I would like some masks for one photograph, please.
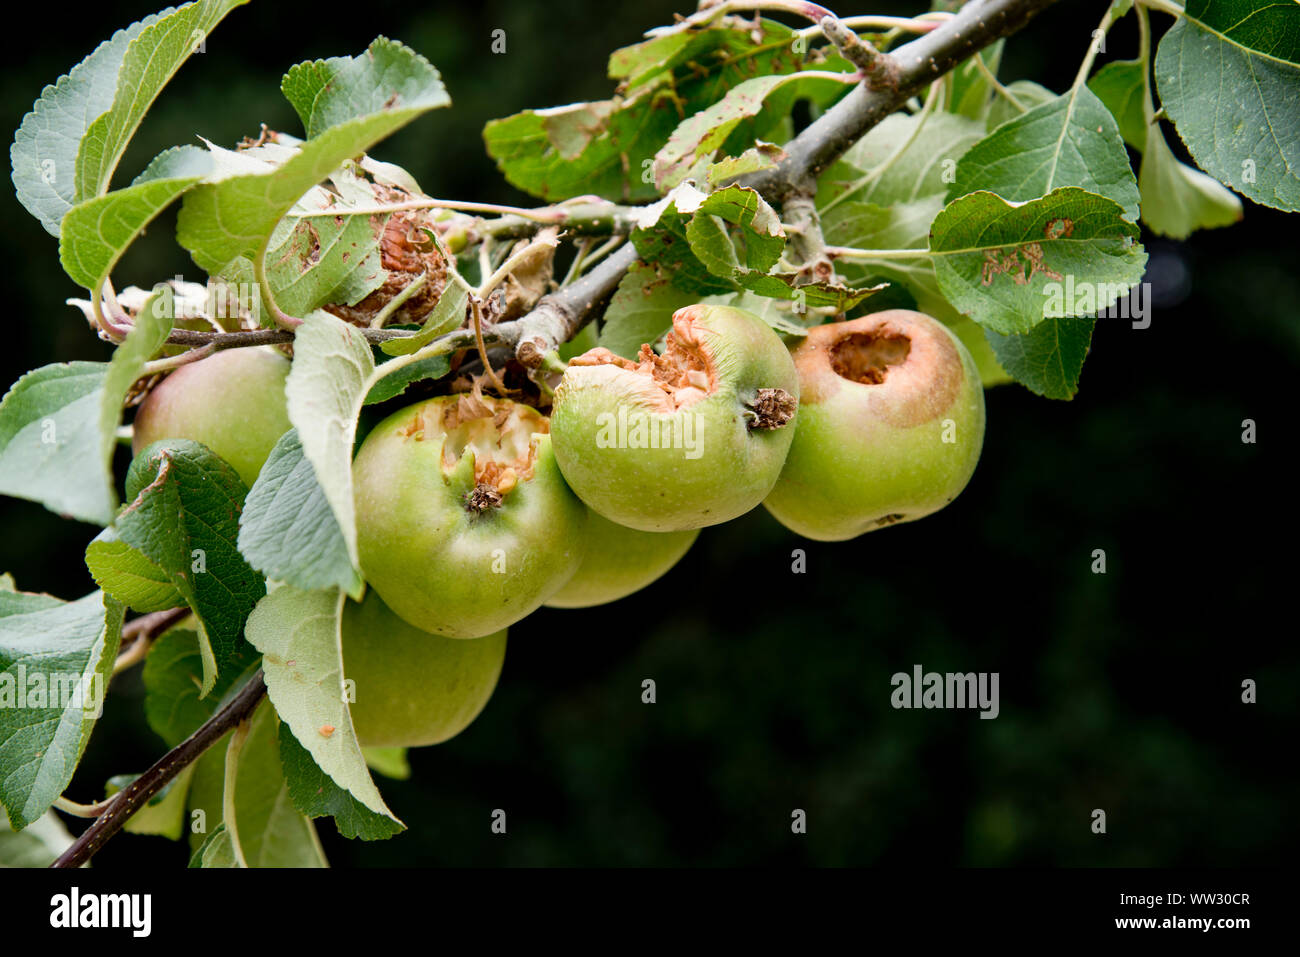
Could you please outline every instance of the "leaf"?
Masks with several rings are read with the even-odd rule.
[[[198,618],[204,659],[203,694],[210,694],[220,676],[242,670],[251,658],[251,649],[243,637],[244,620],[265,591],[264,581],[237,551],[238,523],[247,490],[233,468],[201,444],[180,438],[157,441],[139,453],[129,468],[126,487],[133,500],[119,515],[116,525],[119,538],[165,572]]]
[[[658,196],[652,176],[652,159],[683,119],[703,111],[737,85],[758,76],[794,73],[806,66],[806,58],[795,50],[794,31],[779,23],[765,19],[758,24],[712,26],[680,39],[659,36],[616,52],[609,58],[612,77],[625,80],[624,92],[611,99],[544,110],[529,110],[486,124],[483,133],[488,152],[511,184],[550,203],[590,193],[621,202],[647,201]],[[734,128],[725,146],[738,153],[775,130],[793,102],[777,103]]]
[[[757,116],[763,108],[767,98],[783,88],[795,87],[794,94],[798,99],[810,95],[817,84],[846,89],[843,74],[804,71],[792,74],[759,76],[742,82],[728,91],[722,99],[682,121],[655,155],[653,168],[656,186],[661,190],[670,189],[684,180],[699,159],[710,158],[727,140],[729,136],[743,120]]]
[[[363,752],[368,766],[374,771],[386,777],[397,780],[407,780],[412,776],[406,748],[402,747],[364,747]]]
[[[241,687],[243,675],[226,674],[220,677],[211,694],[202,697],[203,660],[198,633],[190,628],[173,628],[158,638],[150,648],[142,670],[142,678],[145,689],[145,715],[150,728],[158,734],[169,748],[175,747],[208,720],[224,702],[233,688]]]
[[[351,563],[343,535],[310,463],[305,459],[296,428],[288,430],[277,443],[247,497],[240,520],[239,549],[253,567],[272,579],[284,581],[306,590],[340,587],[358,599],[363,582]]]
[[[1147,138],[1139,175],[1139,185],[1142,195],[1142,220],[1155,234],[1182,240],[1196,230],[1226,226],[1239,221],[1244,214],[1238,197],[1212,177],[1179,161],[1169,148],[1162,132],[1157,124]]]
[[[1088,80],[1088,85],[1115,118],[1122,137],[1127,144],[1140,151],[1144,150],[1147,132],[1147,124],[1143,102],[1145,65],[1140,59],[1108,62]]]
[[[412,385],[420,381],[443,378],[450,372],[450,361],[447,356],[433,356],[407,364],[381,379],[370,388],[365,397],[364,405],[373,405],[395,398],[403,393]]]
[[[160,15],[151,15],[129,27],[118,31],[56,83],[45,88],[31,111],[24,118],[10,150],[12,177],[20,203],[54,236],[59,236],[61,222],[69,209],[85,198],[78,193],[76,173],[77,151],[83,137],[92,122],[112,106],[119,74],[129,43],[147,27],[157,21]]]
[[[374,87],[388,91],[376,112],[360,115],[326,129],[302,144],[297,153],[278,167],[260,168],[200,186],[187,193],[179,215],[177,238],[208,273],[221,272],[228,263],[241,257],[257,262],[262,259],[278,222],[304,194],[347,160],[358,155],[429,110],[447,105],[449,100],[438,73],[427,60],[402,45],[381,37],[360,57],[368,83],[364,91],[367,103],[372,103]]]
[[[123,607],[98,591],[70,603],[45,595],[0,591],[0,769],[0,798],[12,827],[19,831],[40,817],[65,790],[77,767],[102,706],[120,640]]]
[[[193,765],[189,765],[154,795],[128,819],[123,828],[130,833],[160,836],[179,841],[185,833],[187,795],[194,770]],[[106,783],[105,798],[110,797],[126,787],[140,776],[135,774],[115,775]]]
[[[287,218],[282,223],[292,226],[282,242],[276,243],[278,234],[272,237],[268,254],[267,280],[273,291],[277,305],[290,315],[303,316],[328,304],[354,305],[383,284],[387,273],[381,265],[380,239],[387,221],[387,216],[353,215],[343,205],[335,216]]]
[[[1182,15],[1160,40],[1155,63],[1155,77],[1162,104],[1197,164],[1216,179],[1263,205],[1290,211],[1300,210],[1300,126],[1295,119],[1300,110],[1300,4],[1279,0],[1187,0]]]
[[[110,363],[77,362],[44,366],[20,378],[0,403],[0,493],[37,501],[51,510],[105,526],[112,521],[117,503],[111,464],[124,395],[143,370],[145,361],[160,349],[171,329],[172,301],[169,286],[165,292],[150,298],[138,313],[135,326],[115,352]]]
[[[238,843],[248,867],[327,867],[314,827],[310,820],[294,807],[279,758],[280,721],[271,705],[264,700],[251,718],[248,735],[238,755],[234,785],[235,826],[223,818],[222,825]],[[228,760],[225,774],[231,773]]]
[[[349,839],[376,840],[389,838],[405,829],[404,825],[388,816],[371,811],[324,773],[286,724],[281,723],[279,737],[280,755],[290,796],[296,808],[309,818],[333,817],[340,833]]]
[[[760,142],[735,157],[726,157],[710,165],[706,172],[707,183],[711,190],[716,188],[728,181],[748,174],[774,168],[786,155],[782,149],[774,144]]]
[[[1076,393],[1080,374],[1089,346],[1095,322],[1093,317],[1047,318],[1025,334],[1003,336],[987,328],[983,331],[1000,364],[1019,382],[1035,393],[1053,399],[1072,399]]]
[[[402,44],[381,36],[362,55],[305,62],[292,67],[282,80],[281,90],[299,115],[308,138],[315,138],[330,129],[394,109],[410,110],[418,105],[424,110],[447,106],[451,103],[437,69]]]
[[[465,320],[469,299],[465,287],[457,282],[449,281],[431,312],[425,319],[419,333],[414,336],[384,341],[380,347],[381,351],[390,356],[405,355],[419,350],[439,336],[460,327]],[[380,395],[388,396],[387,391],[397,386],[397,381],[385,385],[382,379],[377,387]],[[366,404],[383,400],[366,398]],[[410,382],[415,379],[407,379],[402,388]],[[411,375],[404,370],[402,375]]]
[[[974,192],[952,202],[934,219],[929,246],[942,295],[956,308],[984,326],[1005,335],[1029,331],[1048,316],[1063,282],[1091,289],[1087,314],[1110,306],[1142,279],[1147,255],[1136,242],[1138,228],[1124,219],[1124,210],[1113,200],[1070,186],[1033,201],[1013,204],[990,192]],[[1079,316],[1071,296],[1057,316]]]
[[[356,329],[327,313],[313,313],[297,328],[294,345],[295,358],[285,386],[290,419],[297,429],[303,455],[311,463],[319,486],[335,517],[353,569],[358,568],[351,462],[358,415],[368,392],[376,366],[369,346]]]
[[[696,297],[677,288],[653,266],[637,261],[622,279],[605,312],[598,340],[599,345],[625,358],[635,358],[642,343],[654,343],[670,329],[672,314],[677,310],[696,301]]]
[[[683,183],[658,202],[639,211],[631,239],[641,259],[658,267],[661,274],[684,292],[700,294],[723,293],[734,290],[734,284],[715,275],[696,256],[687,237],[687,225],[707,196],[689,183]]]
[[[247,625],[247,636],[263,655],[263,668],[269,696],[278,714],[328,777],[373,813],[401,822],[388,809],[371,778],[351,721],[344,690],[340,616],[344,595],[336,590],[303,591],[288,585],[279,585],[257,606]]]
[[[1140,194],[1114,117],[1091,90],[1082,85],[1005,123],[969,149],[957,164],[956,177],[947,194],[950,201],[974,191],[989,191],[1011,201],[1026,201],[1040,198],[1060,187],[1079,187],[1110,198],[1122,206],[1127,220],[1137,221]]]
[[[86,565],[97,585],[130,609],[142,613],[162,611],[184,604],[186,600],[177,589],[170,575],[140,552],[120,540],[115,529],[110,527],[103,530],[88,546],[85,555]]]
[[[104,194],[128,143],[153,102],[169,80],[227,13],[248,0],[200,0],[161,15],[130,41],[115,78],[115,92],[111,107],[96,118],[89,126],[81,140],[76,155],[77,201]]]
[[[816,202],[820,211],[847,201],[867,202],[882,206],[913,202],[935,195],[942,196],[947,192],[959,160],[985,133],[984,125],[968,118],[947,113],[937,113],[924,118],[896,113],[889,116],[850,148],[843,158],[820,177]],[[883,172],[876,173],[899,149],[903,150]]]
[[[985,120],[987,130],[991,130],[1033,108],[1057,98],[1057,93],[1033,81],[1021,79],[1008,84],[1007,89],[1016,100],[1024,109],[1018,109],[1004,97],[1000,95],[995,98],[990,105]]]
[[[130,244],[158,214],[211,170],[211,156],[196,147],[183,147],[161,154],[150,166],[148,179],[139,179],[129,187],[87,200],[69,210],[62,224],[59,247],[60,259],[65,271],[73,281],[87,289],[99,288]]]
[[[240,866],[236,858],[230,834],[223,822],[215,828],[190,860],[189,868],[236,868]]]
[[[12,831],[6,817],[0,815],[0,868],[46,868],[73,844],[74,839],[55,812],[51,809],[21,831]]]
[[[1241,204],[1235,195],[1211,177],[1178,161],[1170,149],[1158,124],[1148,126],[1146,102],[1147,95],[1145,65],[1140,61],[1117,61],[1104,66],[1089,83],[1118,121],[1126,142],[1143,154],[1138,181],[1141,198],[1141,220],[1156,234],[1182,240],[1198,229],[1229,225],[1242,218]]]
[[[778,261],[785,247],[785,233],[778,215],[754,189],[738,186],[731,186],[710,194],[699,203],[686,227],[686,236],[692,252],[713,275],[736,282],[742,277],[754,274],[766,274]],[[735,228],[737,239],[733,241],[727,226]]]

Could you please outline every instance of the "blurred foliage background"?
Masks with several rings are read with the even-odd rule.
[[[380,785],[411,831],[385,843],[344,842],[325,821],[321,835],[334,865],[1239,865],[1289,863],[1297,834],[1296,720],[1294,443],[1300,363],[1300,277],[1296,219],[1248,203],[1242,224],[1173,244],[1146,236],[1155,301],[1150,329],[1118,319],[1100,321],[1077,400],[1059,404],[1010,385],[989,392],[986,446],[976,478],[953,506],[930,519],[837,545],[800,542],[761,511],[705,532],[681,565],[649,590],[614,605],[586,611],[541,611],[512,629],[504,677],[484,715],[453,742],[412,753],[413,779]],[[619,9],[595,0],[410,4],[373,0],[345,8],[257,2],[232,14],[162,96],[121,168],[129,179],[160,149],[201,135],[227,146],[267,125],[298,133],[297,121],[277,90],[282,71],[299,60],[360,52],[377,33],[402,39],[440,67],[455,104],[403,131],[376,153],[408,168],[431,195],[527,203],[499,177],[481,145],[482,123],[521,110],[607,96],[606,55],[688,8],[684,0],[642,0]],[[5,384],[44,362],[108,356],[64,298],[80,294],[58,267],[55,244],[6,190],[0,198],[8,316],[0,359]],[[95,528],[62,520],[31,503],[0,499],[0,564],[24,589],[74,598],[93,588],[80,557]],[[0,94],[5,129],[14,130],[38,93],[114,31],[155,8],[126,0],[65,17],[6,63]],[[111,774],[144,770],[163,750],[144,722],[138,670],[118,680],[70,795],[91,801]],[[1049,10],[1009,45],[1000,75],[1067,88],[1105,4],[1074,2]],[[891,709],[889,676],[919,663],[930,671],[999,671],[1002,715]],[[159,221],[114,274],[119,286],[199,273],[172,242],[172,221]],[[188,850],[159,838],[121,835],[96,857],[97,867],[182,865]],[[1113,33],[1105,60],[1135,53],[1132,18]],[[838,13],[917,13],[920,4],[880,3]],[[508,811],[508,835],[489,832],[494,808]],[[1258,681],[1259,703],[1240,702],[1242,679]],[[807,810],[808,834],[790,833],[794,808]],[[1245,418],[1258,422],[1259,444],[1241,443]],[[1108,833],[1090,832],[1092,809],[1106,810]],[[657,682],[658,703],[640,703],[644,678]],[[1107,574],[1090,572],[1095,548],[1106,549]],[[506,30],[506,54],[489,52],[494,29]],[[807,573],[792,574],[792,550],[806,550]]]

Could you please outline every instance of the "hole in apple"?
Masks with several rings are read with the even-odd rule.
[[[879,335],[858,332],[847,335],[838,340],[829,350],[832,369],[840,377],[864,384],[879,384],[884,382],[890,367],[904,363],[910,354],[911,340],[905,335]]]

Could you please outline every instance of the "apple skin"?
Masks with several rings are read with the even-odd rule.
[[[781,475],[764,505],[785,526],[800,535],[818,541],[842,541],[879,528],[929,515],[952,501],[968,483],[979,459],[985,427],[985,407],[980,375],[971,354],[942,323],[921,313],[897,308],[815,328],[791,351],[801,379],[799,427]],[[853,374],[855,361],[858,375],[882,379],[873,383],[838,374],[836,366]]]
[[[659,359],[644,345],[639,362],[622,359],[604,349],[595,349],[572,359],[557,389],[551,419],[556,459],[571,488],[595,512],[620,525],[643,531],[664,532],[695,529],[728,521],[759,505],[775,483],[794,434],[799,381],[788,351],[775,331],[752,313],[730,307],[694,305],[676,311],[664,356],[691,357],[705,368],[690,371],[695,386],[674,385],[672,394],[648,371]],[[779,396],[785,407],[770,427],[751,427],[763,396]]]
[[[345,678],[354,682],[355,700],[349,707],[359,742],[364,747],[418,747],[442,743],[464,730],[484,708],[498,682],[505,658],[507,634],[504,630],[469,642],[429,634],[411,626],[394,614],[371,588],[361,603],[346,601],[341,626]]]
[[[205,445],[233,467],[247,486],[251,487],[277,440],[291,427],[284,390],[291,362],[271,347],[231,348],[175,369],[152,390],[137,411],[133,425],[133,455],[159,439],[187,438]]]
[[[500,630],[528,615],[571,579],[582,560],[588,511],[566,485],[553,456],[546,417],[530,407],[502,399],[481,399],[482,414],[459,420],[468,400],[463,396],[443,396],[402,409],[379,423],[364,440],[353,464],[359,559],[364,577],[396,614],[421,630],[453,638],[477,638]],[[497,469],[530,456],[530,478],[521,475],[491,504],[474,505],[473,498],[497,480],[480,476],[481,468]]]
[[[549,608],[582,608],[606,604],[635,593],[663,576],[689,551],[699,534],[699,529],[660,533],[641,531],[620,526],[593,512],[588,516],[586,553],[577,571],[562,589],[544,603]]]

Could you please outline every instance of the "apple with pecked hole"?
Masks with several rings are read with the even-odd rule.
[[[897,309],[812,328],[792,352],[800,381],[799,425],[781,475],[763,504],[782,524],[806,538],[836,542],[897,523],[915,520],[941,509],[960,493],[974,472],[981,451],[985,424],[984,390],[972,356],[945,325],[922,313]]]
[[[570,360],[555,395],[550,424],[556,459],[570,487],[594,512],[619,525],[647,532],[683,531],[729,521],[759,504],[774,486],[794,435],[799,385],[792,358],[777,334],[756,315],[732,307],[695,305],[676,311],[662,356],[644,344],[635,362],[598,347]]]
[[[379,423],[364,440],[353,462],[359,560],[366,581],[398,616],[422,631],[454,638],[476,638],[494,633],[525,617],[553,595],[573,576],[583,556],[587,510],[566,485],[552,454],[548,420],[534,408],[507,400],[465,394],[433,398],[400,410]]]
[[[133,454],[162,439],[182,438],[200,442],[231,465],[248,487],[252,485],[278,439],[291,427],[284,390],[291,362],[271,346],[229,349],[175,369],[151,391],[134,416],[132,442]]]

